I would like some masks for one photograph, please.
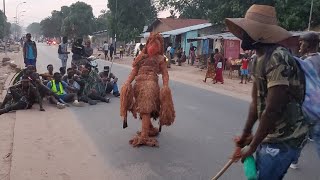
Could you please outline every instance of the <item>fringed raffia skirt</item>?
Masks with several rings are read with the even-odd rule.
[[[134,85],[134,97],[135,99],[134,108],[138,114],[151,114],[152,118],[156,119],[159,117],[160,105],[160,88],[158,82],[158,78],[157,76],[149,75],[139,75],[136,77],[136,81]]]

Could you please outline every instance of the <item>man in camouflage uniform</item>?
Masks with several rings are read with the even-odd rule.
[[[36,87],[32,84],[30,79],[25,77],[20,81],[20,83],[19,84],[12,86],[9,88],[9,92],[6,96],[3,102],[0,107],[0,115],[13,111],[27,109],[31,109],[34,103],[39,103],[40,112],[41,111],[45,111],[42,104],[42,99]]]
[[[80,100],[87,103],[94,105],[95,103],[94,104],[90,103],[92,100],[96,101],[100,101],[108,103],[110,102],[110,99],[106,97],[105,87],[102,82],[102,81],[99,76],[98,71],[97,73],[94,69],[90,69],[88,66],[87,68],[83,70],[81,77],[80,87],[81,85],[81,96]]]
[[[309,130],[309,126],[304,118],[301,107],[304,96],[304,77],[295,60],[287,49],[278,45],[281,41],[291,37],[291,34],[277,25],[276,13],[274,7],[263,5],[252,5],[244,18],[230,19],[226,19],[226,23],[230,31],[242,40],[241,46],[243,50],[256,50],[258,58],[253,67],[253,74],[254,78],[252,94],[252,100],[248,117],[243,133],[236,142],[237,147],[242,148],[248,146],[240,154],[234,154],[234,160],[241,159],[243,162],[247,157],[253,155],[256,151],[256,163],[259,180],[278,180],[283,178],[294,158],[298,156],[299,152],[305,141]],[[259,120],[257,131],[252,136],[252,129],[257,120]]]

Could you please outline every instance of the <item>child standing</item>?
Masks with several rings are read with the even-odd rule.
[[[248,56],[244,56],[244,57],[241,61],[242,64],[241,69],[241,82],[239,83],[243,84],[243,79],[245,76],[245,84],[247,84],[248,76],[249,73],[248,68],[249,61],[247,57]]]
[[[124,54],[124,50],[123,46],[120,46],[119,50],[120,48],[120,58],[122,59]]]
[[[224,83],[223,76],[223,68],[222,68],[223,66],[222,59],[219,59],[219,62],[217,63],[216,70],[215,82],[214,84],[218,83],[216,82],[221,82],[222,85]]]

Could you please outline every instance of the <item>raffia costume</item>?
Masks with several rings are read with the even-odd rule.
[[[169,87],[169,76],[166,63],[163,54],[163,38],[158,34],[152,34],[148,40],[145,47],[137,58],[133,61],[133,69],[128,78],[127,82],[121,87],[121,96],[120,115],[124,121],[124,128],[127,128],[127,112],[131,111],[135,119],[138,114],[142,122],[142,128],[140,133],[139,131],[129,143],[136,147],[141,145],[154,146],[158,146],[158,143],[154,136],[158,135],[162,125],[170,126],[174,122],[175,116],[175,112],[170,88]],[[160,119],[159,122],[160,128],[156,128],[152,125],[151,118],[155,120]],[[161,89],[158,83],[158,74],[162,74],[163,86]],[[134,79],[135,81],[134,86],[130,85]]]

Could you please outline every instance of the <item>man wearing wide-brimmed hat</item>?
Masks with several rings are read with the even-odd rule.
[[[281,41],[288,39],[291,35],[288,31],[278,26],[275,8],[271,6],[263,5],[254,5],[249,8],[244,18],[226,18],[226,24],[229,30],[236,36],[242,40],[241,46],[243,50],[256,50],[258,58],[253,67],[253,72],[254,80],[252,94],[252,100],[248,117],[243,133],[236,145],[242,147],[248,145],[247,151],[243,152],[240,157],[242,160],[256,152],[256,162],[259,180],[278,180],[283,178],[293,160],[298,154],[300,148],[305,140],[309,130],[308,124],[304,121],[304,117],[299,102],[303,102],[304,92],[303,73],[288,50],[280,45]],[[256,133],[252,136],[252,128],[258,119],[259,123]]]

